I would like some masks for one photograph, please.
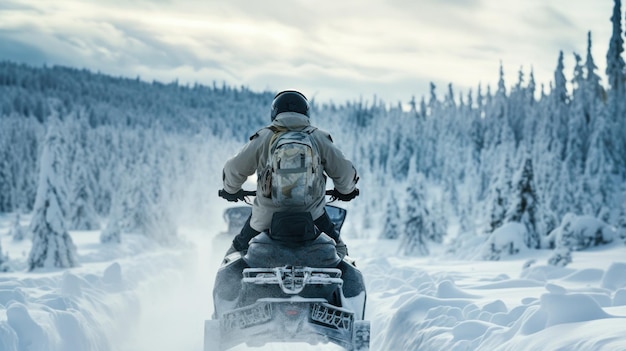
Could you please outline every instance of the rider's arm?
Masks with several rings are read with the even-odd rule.
[[[254,174],[257,169],[262,151],[266,149],[263,146],[264,137],[259,137],[260,132],[257,132],[245,146],[233,157],[226,161],[223,171],[223,183],[224,189],[229,193],[233,194],[240,190],[242,186],[249,176]]]
[[[346,158],[342,152],[333,142],[329,134],[323,131],[319,131],[318,138],[315,139],[318,142],[322,160],[322,164],[327,175],[333,180],[334,186],[338,191],[344,194],[349,194],[355,190],[358,177],[356,170],[351,161]]]

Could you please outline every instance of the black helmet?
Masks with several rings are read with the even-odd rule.
[[[275,96],[271,106],[271,120],[273,121],[279,113],[286,112],[295,112],[309,116],[309,111],[310,107],[308,102],[305,96],[301,93],[297,91],[293,90],[286,90],[279,93]]]

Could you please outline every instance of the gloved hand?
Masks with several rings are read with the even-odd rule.
[[[230,202],[244,201],[245,199],[244,192],[243,194],[243,189],[241,189],[234,194],[232,194],[223,189],[218,192],[219,196],[225,199]]]
[[[234,238],[232,242],[231,247],[229,250],[242,252],[246,252],[248,248],[249,247],[247,242],[241,242],[246,239],[242,239],[239,235]]]
[[[343,194],[340,192],[335,188],[334,190],[333,188],[333,193],[331,196],[331,200],[350,201],[359,195],[359,189],[355,188],[351,193],[347,194]]]

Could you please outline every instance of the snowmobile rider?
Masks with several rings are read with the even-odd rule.
[[[262,177],[267,163],[271,141],[276,130],[302,130],[311,126],[309,117],[310,106],[306,98],[302,93],[292,90],[287,90],[279,93],[275,96],[271,106],[271,125],[261,129],[251,136],[249,141],[237,154],[226,162],[223,171],[223,184],[226,200],[234,202],[243,199],[242,186],[248,177],[257,172],[257,193],[252,206],[252,213],[238,235],[236,235],[226,255],[237,251],[242,252],[247,251],[250,240],[261,232],[269,230],[272,217],[275,212],[288,211],[310,212],[317,228],[335,240],[338,255],[342,258],[347,254],[347,248],[325,210],[326,200],[324,194],[313,200],[313,204],[302,208],[282,208],[275,204],[271,198],[262,195],[264,188]],[[334,144],[330,134],[316,128],[310,135],[312,141],[316,143],[324,173],[332,179],[335,188],[333,198],[343,201],[349,201],[358,196],[359,191],[356,187],[359,178],[353,165]]]

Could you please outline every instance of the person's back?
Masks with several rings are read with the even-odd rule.
[[[326,201],[324,195],[326,180],[324,173],[333,180],[335,197],[343,201],[349,201],[358,195],[356,184],[358,180],[357,172],[352,164],[334,144],[328,133],[311,126],[309,118],[310,107],[304,95],[296,91],[282,91],[273,99],[271,113],[272,124],[256,132],[238,154],[227,161],[223,171],[223,181],[226,200],[235,201],[243,198],[241,187],[248,177],[256,172],[258,177],[257,188],[257,196],[254,201],[251,215],[239,234],[234,239],[230,252],[247,250],[249,240],[261,232],[268,230],[274,213],[288,211],[310,213],[318,229],[327,234],[338,243],[338,251],[345,256],[345,247],[324,209]],[[304,178],[300,170],[286,170],[285,173],[291,173],[292,177],[276,175],[276,160],[272,160],[275,142],[288,131],[296,131],[309,138],[314,150],[319,155],[301,156],[303,166],[314,168],[317,161],[324,172],[308,172],[306,176],[318,177],[313,179]],[[304,190],[283,196],[287,188],[301,184]],[[303,197],[303,201],[286,201],[283,197],[291,199],[295,197]],[[301,182],[312,184],[321,189],[311,188]],[[283,156],[288,155],[286,150]]]

